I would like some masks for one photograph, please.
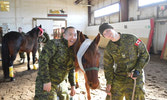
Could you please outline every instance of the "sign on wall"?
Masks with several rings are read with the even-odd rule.
[[[67,17],[67,14],[64,9],[49,9],[48,12],[47,16],[50,17]]]

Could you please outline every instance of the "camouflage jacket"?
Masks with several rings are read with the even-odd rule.
[[[43,35],[38,38],[38,43],[42,43],[40,42],[45,43],[50,40],[50,39],[49,35],[45,32],[44,31]]]
[[[110,40],[106,47],[105,51],[104,52],[104,60],[103,58],[104,67],[105,77],[107,81],[107,84],[112,84],[112,82],[115,77],[115,75],[120,76],[127,76],[127,73],[131,72],[134,68],[135,69],[141,72],[146,63],[148,62],[149,58],[149,54],[144,44],[141,40],[134,36],[129,34],[121,34],[120,38],[117,42],[113,42]]]
[[[42,79],[42,83],[46,83],[51,81],[51,83],[57,85],[59,84],[68,77],[69,81],[72,87],[75,83],[74,80],[74,76],[75,68],[74,64],[75,56],[73,51],[73,47],[69,47],[68,49],[68,41],[63,38],[58,40],[54,39],[47,42],[43,49],[39,58],[39,69],[37,78],[38,77],[41,81]]]

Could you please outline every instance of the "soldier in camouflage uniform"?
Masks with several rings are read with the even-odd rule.
[[[24,63],[25,57],[25,56],[24,52],[19,52],[20,59],[20,63]],[[18,32],[22,34],[24,37],[25,33],[22,31],[22,27],[19,27],[18,30]]]
[[[65,32],[65,27],[61,27],[61,38],[63,38],[64,30]]]
[[[131,100],[132,96],[134,81],[135,79],[136,81],[136,89],[135,93],[134,100],[145,100],[144,93],[145,95],[144,87],[143,89],[144,81],[144,73],[143,69],[145,65],[149,60],[149,54],[143,42],[139,39],[133,35],[127,34],[122,34],[115,31],[112,26],[107,23],[103,23],[105,24],[100,25],[99,30],[102,35],[103,36],[108,39],[110,40],[105,49],[104,54],[104,58],[103,60],[105,77],[107,82],[106,85],[107,83],[106,91],[108,95],[107,94],[106,100],[110,100],[110,96],[112,99],[113,100],[123,100],[124,95],[126,99],[127,100]],[[137,77],[132,76],[135,74]]]
[[[71,96],[75,95],[75,90],[74,86],[75,86],[74,74],[75,70],[74,62],[75,58],[75,55],[73,51],[73,47],[72,45],[76,42],[77,36],[77,35],[76,31],[74,27],[67,27],[64,34],[62,39],[54,39],[47,42],[43,49],[39,58],[39,69],[38,74],[36,80],[35,95],[34,99],[37,100],[57,100],[57,95],[59,98],[59,100],[69,100],[69,98],[67,86],[66,82],[64,80],[68,77],[71,87]]]

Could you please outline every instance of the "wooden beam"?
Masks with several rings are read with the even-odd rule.
[[[121,22],[128,21],[128,0],[120,0],[120,20]]]
[[[91,6],[88,6],[88,27],[90,25],[91,21]],[[89,0],[88,1],[88,5],[91,5],[91,1]]]

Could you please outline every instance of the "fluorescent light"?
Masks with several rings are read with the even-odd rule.
[[[139,0],[139,6],[144,6],[157,3],[158,3],[166,0]]]
[[[100,9],[95,11],[94,12],[94,17],[98,17],[111,14],[114,13],[119,12],[119,3],[117,3],[112,5],[111,5]]]

